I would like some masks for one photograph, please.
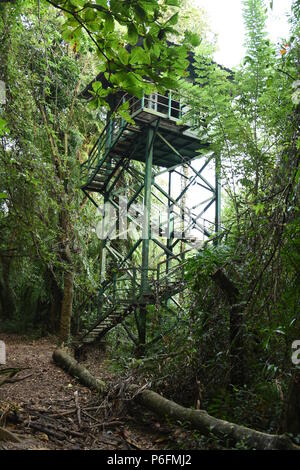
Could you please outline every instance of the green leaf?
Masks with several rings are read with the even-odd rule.
[[[97,21],[90,23],[88,25],[89,30],[94,32],[98,32],[99,28],[99,22]]]
[[[9,131],[9,128],[8,128],[6,120],[4,120],[0,115],[0,136],[2,136]]]
[[[129,44],[133,45],[137,45],[136,44],[138,40],[138,33],[135,26],[132,23],[128,25],[128,34],[127,32],[128,40]]]
[[[0,195],[0,199],[7,199],[7,194],[3,192],[1,192]]]
[[[125,48],[121,48],[118,52],[119,58],[122,63],[122,64],[127,65],[129,60],[129,54]]]
[[[161,49],[159,45],[158,44],[154,44],[150,52],[153,52],[154,56],[158,58],[159,58],[161,51]]]
[[[106,9],[108,9],[107,0],[96,0],[96,4],[101,6]]]
[[[85,17],[85,21],[89,22],[93,22],[97,17],[97,12],[90,8],[86,10],[84,17]]]
[[[159,85],[167,89],[176,89],[178,85],[178,84],[176,80],[169,77],[164,77],[159,79]]]
[[[254,205],[254,208],[256,215],[259,215],[259,213],[263,212],[264,208],[264,204],[263,203],[259,203],[256,205]]]
[[[107,14],[109,15],[106,15],[105,23],[104,30],[103,28],[104,33],[109,33],[114,31],[114,20],[112,16],[113,15]]]
[[[170,17],[166,23],[168,25],[176,25],[178,22],[179,17],[179,13],[178,12],[176,13]]]
[[[135,125],[135,122],[131,117],[128,111],[129,110],[125,110],[119,111],[118,109],[118,114],[129,123],[133,125]]]
[[[71,17],[61,26],[64,28],[69,26],[73,26],[74,27],[78,26],[78,22],[75,17]]]
[[[96,93],[98,90],[98,89],[102,88],[102,83],[98,81],[97,81],[93,83],[92,86],[93,89]]]
[[[97,67],[97,73],[105,72],[106,70],[106,63],[102,62],[103,63],[99,63],[99,65]],[[101,57],[102,59],[102,54]]]
[[[200,37],[195,33],[189,31],[185,31],[185,37],[186,41],[187,41],[194,47],[196,47],[200,45],[201,41]]]
[[[132,49],[130,56],[130,64],[150,64],[151,61],[149,53],[144,50],[144,49],[140,47],[136,47]]]
[[[178,6],[179,8],[180,4],[180,0],[166,0],[166,5],[171,6]]]
[[[135,13],[138,19],[142,21],[145,21],[147,17],[146,12],[140,5],[135,5],[137,6],[134,6]]]
[[[86,1],[87,0],[71,0],[71,4],[78,8],[79,7],[83,7],[85,5]]]

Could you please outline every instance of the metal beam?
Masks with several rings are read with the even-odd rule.
[[[215,182],[216,190],[215,194],[216,194],[215,216],[215,231],[217,235],[221,230],[221,164],[220,160],[222,156],[219,155],[215,156]],[[218,241],[218,239],[216,239],[216,244]]]
[[[153,152],[153,145],[155,134],[152,128],[149,128],[147,138],[145,159],[146,163],[145,172],[144,185],[145,189],[144,192],[144,196],[145,224],[143,228],[142,262],[142,272],[141,291],[141,295],[147,292],[148,288],[148,278],[149,256],[149,243],[151,236],[151,228],[150,224],[151,214],[151,196],[152,174]]]

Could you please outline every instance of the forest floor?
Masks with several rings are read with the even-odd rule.
[[[0,450],[13,449],[47,450],[52,449],[112,450],[181,449],[186,448],[188,433],[181,428],[159,423],[154,416],[138,408],[115,397],[110,400],[103,400],[95,393],[80,384],[53,363],[52,354],[56,346],[55,338],[45,338],[33,340],[16,335],[1,334],[1,338],[6,344],[7,364],[2,367],[25,368],[16,376],[22,380],[11,383],[4,383],[0,387],[0,426],[4,426],[20,438],[20,443],[0,442]],[[116,382],[116,376],[109,368],[109,362],[104,352],[95,348],[88,355],[83,364],[98,378],[109,384]],[[15,417],[15,422],[11,419],[4,420],[7,415]],[[78,393],[77,407],[75,398]]]

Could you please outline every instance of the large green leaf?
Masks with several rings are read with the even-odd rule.
[[[7,133],[9,129],[8,128],[6,120],[4,120],[0,115],[0,136],[2,136],[6,133]]]
[[[129,43],[132,45],[136,45],[138,38],[138,33],[136,28],[134,24],[130,23],[128,26],[128,32],[127,34]]]
[[[114,31],[114,20],[112,15],[111,14],[107,14],[105,19],[105,23],[104,30],[103,28],[104,33],[109,33],[113,31]]]
[[[170,25],[174,25],[178,23],[179,15],[179,13],[177,12],[169,18],[166,24]]]
[[[120,60],[122,63],[122,64],[127,65],[129,60],[129,54],[125,48],[120,48],[119,52],[119,56]]]
[[[150,64],[150,57],[149,53],[142,48],[140,47],[136,47],[132,49],[131,54],[130,60],[130,64]]]
[[[108,7],[107,0],[96,0],[96,4],[102,6],[102,7],[107,9]]]

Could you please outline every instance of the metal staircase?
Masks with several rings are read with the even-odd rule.
[[[142,294],[140,293],[141,281],[141,269],[134,267],[125,268],[118,273],[114,275],[112,281],[106,284],[100,291],[98,299],[99,311],[99,317],[86,330],[86,331],[75,340],[76,346],[78,349],[86,344],[90,344],[100,339],[109,331],[118,325],[137,308],[141,306],[160,304],[174,298],[178,294],[183,291],[188,287],[188,283],[184,278],[184,270],[187,260],[182,260],[178,254],[177,256],[172,256],[172,260],[164,261],[158,264],[157,269],[150,269],[149,290]],[[171,268],[169,265],[171,261],[177,264]]]

